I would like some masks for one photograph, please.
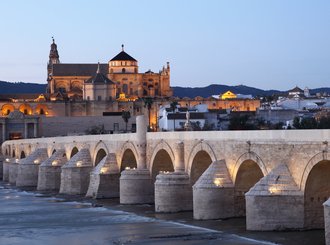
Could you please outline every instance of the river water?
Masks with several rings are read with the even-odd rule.
[[[31,190],[21,190],[0,181],[0,244],[8,245],[25,244],[46,245],[70,244],[74,245],[95,244],[179,244],[193,245],[198,244],[225,244],[231,245],[260,244],[290,244],[294,245],[315,244],[324,244],[324,231],[294,232],[245,232],[244,219],[235,219],[211,221],[193,221],[191,212],[185,212],[177,214],[155,214],[152,205],[120,205],[118,199],[94,201],[83,198],[47,193],[41,193]]]

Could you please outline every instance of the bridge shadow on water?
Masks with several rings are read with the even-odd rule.
[[[108,206],[112,208],[135,213],[139,215],[169,221],[173,221],[185,224],[197,226],[233,234],[257,240],[267,241],[278,244],[289,245],[325,245],[324,230],[314,230],[292,231],[276,231],[271,232],[265,231],[246,231],[245,217],[233,218],[218,220],[209,220],[205,221],[201,220],[193,220],[193,211],[174,213],[155,213],[154,209],[154,205],[149,204],[139,205],[123,205],[119,204],[119,199],[115,198],[116,199],[107,199],[91,200],[95,205]]]

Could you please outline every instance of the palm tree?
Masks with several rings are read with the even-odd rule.
[[[122,113],[122,117],[126,125],[125,133],[126,131],[127,133],[127,129],[128,121],[129,120],[131,116],[130,111],[124,111],[123,109]]]
[[[171,101],[170,107],[173,113],[174,114],[177,108],[178,104],[178,102],[177,101],[173,101],[172,103]],[[174,132],[175,130],[175,115],[173,115],[174,117],[173,116],[174,124]]]
[[[143,98],[144,104],[144,108],[145,106],[148,110],[148,130],[150,130],[150,124],[151,124],[150,120],[151,114],[151,110],[153,102],[153,101],[152,97],[145,97]]]

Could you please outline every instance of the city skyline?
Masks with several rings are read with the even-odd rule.
[[[67,2],[35,1],[31,4],[25,1],[17,0],[1,3],[2,12],[0,26],[4,36],[0,50],[0,80],[15,82],[20,81],[25,82],[46,83],[46,68],[52,36],[54,36],[62,63],[106,63],[121,50],[121,45],[125,44],[125,51],[139,61],[140,73],[150,69],[156,73],[169,60],[171,67],[171,86],[194,87],[202,87],[212,84],[234,85],[243,84],[247,86],[269,89],[287,90],[297,85],[301,87],[328,87],[330,74],[328,67],[330,60],[330,35],[328,30],[330,2],[318,0],[312,3],[308,1],[237,1],[233,2],[217,1],[208,1],[206,5],[199,1],[168,1],[164,2],[134,1],[117,2],[113,1],[73,1]]]

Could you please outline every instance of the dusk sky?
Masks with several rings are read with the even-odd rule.
[[[0,80],[13,82],[20,81],[27,82],[46,83],[46,68],[52,36],[55,36],[61,63],[106,63],[121,50],[121,44],[125,44],[125,51],[139,61],[139,71],[144,72],[150,69],[157,73],[168,60],[171,66],[171,86],[201,87],[211,84],[244,85],[268,89],[288,90],[297,85],[303,88],[330,87],[330,0],[320,0],[199,0],[127,0],[123,1],[103,0],[59,0],[55,1],[37,0],[11,0],[0,2],[0,26],[1,34],[0,57]]]

